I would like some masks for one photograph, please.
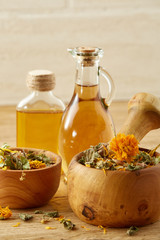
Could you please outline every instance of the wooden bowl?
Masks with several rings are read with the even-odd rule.
[[[0,206],[8,206],[11,208],[27,208],[38,207],[44,205],[53,197],[57,190],[59,186],[61,171],[61,157],[51,152],[38,149],[26,148],[11,148],[12,150],[16,150],[20,151],[24,150],[26,152],[33,151],[37,154],[44,154],[52,159],[56,159],[56,163],[48,167],[39,169],[27,170],[23,170],[26,175],[24,180],[20,181],[21,174],[22,176],[22,170],[8,170],[4,170],[0,169]]]
[[[83,221],[89,224],[116,227],[143,226],[154,222],[160,219],[160,164],[149,168],[133,171],[106,171],[106,175],[102,170],[87,167],[77,162],[77,160],[81,157],[83,153],[78,153],[72,160],[69,166],[68,175],[68,196],[70,205],[74,213]]]

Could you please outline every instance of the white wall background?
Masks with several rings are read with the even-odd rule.
[[[66,50],[69,47],[73,47],[85,45],[90,46],[97,46],[103,48],[105,53],[101,63],[108,71],[114,80],[117,89],[115,99],[128,99],[137,92],[149,92],[160,97],[160,0],[58,0],[0,0],[0,105],[17,104],[28,92],[25,81],[28,70],[44,68],[54,71],[56,75],[57,83],[54,93],[65,101],[69,101],[73,92],[75,64],[73,59]]]

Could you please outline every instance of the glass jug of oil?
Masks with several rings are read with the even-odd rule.
[[[65,108],[65,106],[63,102],[53,94],[52,90],[54,89],[55,85],[55,78],[54,74],[50,71],[46,70],[33,70],[28,73],[27,80],[27,86],[31,91],[30,95],[23,99],[17,106],[16,113],[17,113],[16,117],[17,121],[17,147],[27,147],[43,149],[51,151],[57,154],[58,150],[58,139],[59,129],[61,118]]]
[[[59,153],[62,158],[62,167],[65,174],[67,173],[69,163],[74,155],[88,148],[92,145],[95,145],[101,142],[108,142],[115,135],[113,122],[108,110],[108,106],[111,102],[113,98],[115,89],[114,84],[111,78],[107,72],[103,68],[99,66],[99,60],[103,55],[103,51],[99,48],[80,47],[72,49],[68,49],[77,62],[76,76],[74,92],[73,96],[62,117],[59,134]],[[106,79],[108,86],[108,95],[106,99],[105,98],[106,105],[104,105],[104,102],[101,97],[99,89],[99,75],[101,75]]]

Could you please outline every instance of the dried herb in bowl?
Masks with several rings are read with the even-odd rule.
[[[5,169],[16,170],[24,170],[37,169],[44,168],[53,164],[54,164],[53,160],[52,160],[44,154],[36,154],[35,152],[31,151],[27,152],[23,151],[11,150],[5,143],[0,149],[0,169],[7,170]]]
[[[134,136],[135,135],[127,135],[119,133],[119,134],[112,139],[109,144],[101,143],[95,146],[92,146],[88,149],[84,151],[82,157],[77,161],[80,163],[88,167],[99,169],[108,170],[116,170],[123,171],[127,170],[131,171],[150,167],[160,163],[160,156],[155,156],[155,152],[160,145],[160,144],[154,149],[150,151],[145,151],[141,150],[138,146],[139,143]]]

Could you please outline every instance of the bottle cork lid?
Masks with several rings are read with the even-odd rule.
[[[33,70],[29,72],[27,78],[27,84],[28,88],[32,90],[43,91],[49,91],[53,89],[54,89],[55,85],[55,77],[54,73],[48,70]]]
[[[96,51],[96,48],[94,47],[79,47],[78,50],[79,52],[86,53],[92,53]]]

